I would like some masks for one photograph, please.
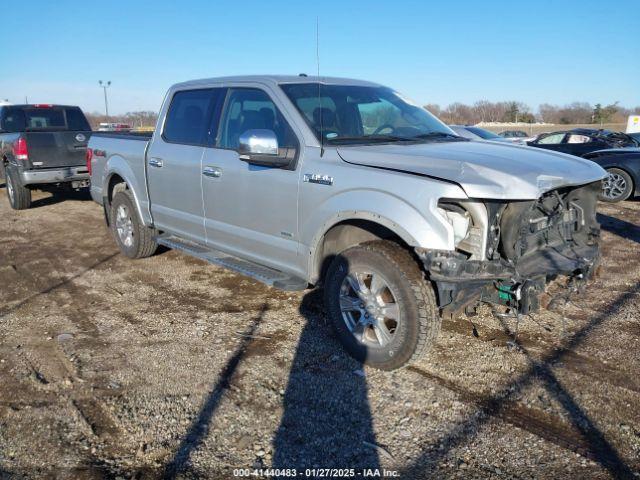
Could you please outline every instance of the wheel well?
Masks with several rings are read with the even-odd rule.
[[[111,203],[113,198],[114,192],[127,189],[127,185],[124,179],[117,174],[115,174],[110,178],[107,190],[107,199],[109,206]],[[123,187],[119,187],[120,184]]]
[[[314,271],[314,277],[321,282],[324,277],[329,266],[335,256],[349,248],[366,242],[378,240],[390,240],[407,249],[410,250],[410,246],[398,235],[387,227],[372,221],[364,220],[349,220],[339,223],[331,227],[324,235],[316,251],[316,261]]]

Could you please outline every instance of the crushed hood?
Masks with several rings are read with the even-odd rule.
[[[501,199],[536,199],[544,192],[564,186],[582,185],[605,178],[606,172],[594,162],[574,156],[531,147],[475,141],[461,142],[438,142],[415,144],[397,144],[358,146],[340,146],[337,152],[345,162],[361,165],[389,169],[428,176],[456,183],[461,186],[470,198]]]

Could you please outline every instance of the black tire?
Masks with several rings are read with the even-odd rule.
[[[132,195],[129,189],[115,193],[110,209],[110,228],[113,236],[118,246],[123,254],[130,258],[136,259],[149,257],[155,253],[158,246],[153,238],[157,234],[156,230],[145,226],[142,223]],[[125,213],[126,219],[131,222],[130,227],[131,235],[129,244],[126,236],[119,233],[119,227],[117,215],[122,206],[122,213]]]
[[[7,186],[6,184],[7,195],[11,206],[14,210],[24,210],[30,208],[32,201],[32,197],[30,189],[22,185],[20,178],[15,171],[11,169],[5,169]]]
[[[603,187],[599,196],[599,200],[610,203],[614,203],[626,200],[632,195],[634,187],[633,181],[630,175],[623,170],[616,168],[607,168],[608,177],[603,180]],[[623,188],[619,188],[622,183]]]
[[[386,241],[372,241],[350,248],[335,257],[328,269],[325,281],[325,305],[339,339],[347,351],[356,359],[368,365],[383,370],[393,370],[417,361],[435,342],[440,329],[441,320],[432,285],[426,279],[417,262],[409,252],[394,243]],[[356,272],[370,272],[374,275],[381,275],[388,289],[385,294],[395,301],[385,305],[394,305],[399,313],[397,322],[386,332],[394,331],[387,345],[382,345],[373,326],[364,327],[375,333],[363,335],[378,338],[373,344],[361,341],[351,332],[343,315],[340,303],[342,298],[349,289],[347,275]],[[368,313],[356,312],[362,322],[362,315],[369,317]],[[370,317],[382,318],[379,311]],[[382,322],[388,322],[389,318],[384,318]]]

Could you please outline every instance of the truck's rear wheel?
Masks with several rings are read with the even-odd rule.
[[[325,301],[327,310],[333,322],[338,338],[350,354],[358,360],[379,369],[388,370],[399,368],[417,360],[436,340],[441,322],[432,286],[425,278],[415,259],[405,250],[396,244],[385,241],[373,241],[351,248],[336,256],[328,269],[325,285]]]
[[[9,201],[12,208],[16,210],[22,210],[27,209],[31,206],[32,200],[31,190],[28,188],[22,185],[19,177],[15,171],[10,169],[5,170],[6,178],[6,188]]]
[[[111,204],[110,213],[110,227],[115,240],[123,254],[130,258],[143,258],[148,257],[154,254],[158,245],[154,240],[155,230],[144,226],[141,221],[134,202],[133,197],[129,190],[125,190],[116,193]]]

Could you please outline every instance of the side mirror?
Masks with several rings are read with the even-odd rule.
[[[278,141],[276,135],[272,130],[264,129],[250,129],[241,134],[239,138],[239,159],[252,164],[273,167],[285,167],[291,164],[291,160],[290,155],[280,155]]]
[[[251,129],[244,132],[239,138],[239,151],[240,155],[272,155],[277,156],[278,152],[278,143],[276,135],[272,130],[264,129]]]

